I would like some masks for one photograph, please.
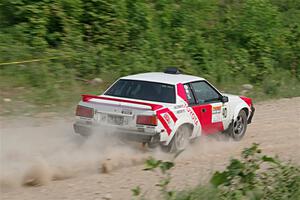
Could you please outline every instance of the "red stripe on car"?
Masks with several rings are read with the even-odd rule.
[[[177,92],[178,96],[180,96],[184,101],[188,102],[187,99],[187,98],[184,87],[182,83],[178,83],[177,86]]]
[[[157,115],[158,120],[161,122],[166,131],[167,131],[168,135],[170,135],[171,131],[170,127],[169,126],[162,116],[161,115]]]
[[[168,108],[164,108],[160,110],[159,109],[156,113],[158,114],[156,115],[160,115],[164,113],[168,113],[171,117],[174,122],[174,124],[177,120],[177,118],[173,112]]]
[[[177,117],[175,115],[172,111],[169,111],[168,113],[171,117],[173,119],[174,123],[177,121]]]
[[[94,98],[95,99],[109,100],[114,101],[127,103],[131,103],[136,104],[150,106],[150,107],[152,108],[150,109],[154,111],[163,107],[162,105],[148,103],[135,101],[131,100],[129,100],[114,98],[107,97],[92,95],[82,95],[82,100],[85,102],[89,101],[89,100]]]
[[[165,119],[162,115],[165,113],[168,113],[171,117],[174,122],[174,123],[178,120],[174,113],[168,108],[164,108],[162,109],[157,111],[156,113],[159,120],[162,124],[166,131],[167,131],[168,135],[170,135],[171,131],[172,131]]]

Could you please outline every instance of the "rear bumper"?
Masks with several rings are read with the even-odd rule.
[[[252,121],[252,117],[253,118],[255,111],[255,109],[252,105],[251,108],[251,113],[248,119],[248,123],[249,125]]]
[[[98,127],[77,122],[73,124],[74,131],[79,134],[83,136],[88,136],[95,133],[96,134],[101,134],[108,137],[112,136],[115,137],[120,137],[120,138],[132,141],[141,142],[145,142],[150,143],[159,142],[159,133],[152,133],[129,130],[124,129],[107,127],[107,128],[114,129],[114,131],[105,131],[104,132],[103,127]]]

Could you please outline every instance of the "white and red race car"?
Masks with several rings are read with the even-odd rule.
[[[120,78],[101,95],[97,96],[93,95],[82,95],[82,99],[79,103],[76,110],[76,121],[74,125],[75,132],[84,135],[88,135],[94,132],[102,132],[96,127],[108,127],[119,135],[131,140],[147,143],[151,147],[159,144],[165,149],[169,151],[178,151],[186,148],[190,140],[192,140],[204,134],[211,134],[221,132],[227,133],[235,140],[239,140],[244,136],[247,126],[251,121],[255,110],[251,99],[246,97],[224,94],[220,92],[206,80],[195,76],[180,74],[177,69],[172,68],[166,70],[164,73],[160,72],[147,73],[132,75]]]

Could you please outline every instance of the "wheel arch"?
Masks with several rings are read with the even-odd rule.
[[[181,123],[176,123],[176,124],[173,129],[170,135],[166,138],[165,137],[164,144],[165,145],[169,145],[170,141],[171,142],[179,127],[183,126],[187,126],[190,130],[190,137],[192,136],[194,131],[195,131],[195,126],[191,123],[187,121],[185,121]]]
[[[194,125],[191,123],[187,122],[182,124],[177,128],[177,129],[182,126],[187,126],[190,131],[190,135],[189,136],[191,137],[193,133],[194,129]]]
[[[234,111],[233,120],[234,120],[236,119],[238,115],[241,110],[244,110],[247,116],[247,118],[249,117],[250,109],[248,105],[244,102],[239,104],[237,104],[239,105],[235,107]]]

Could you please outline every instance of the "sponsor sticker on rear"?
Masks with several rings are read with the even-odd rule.
[[[163,115],[163,117],[168,124],[172,123],[171,122],[171,119],[169,115],[166,113]]]

